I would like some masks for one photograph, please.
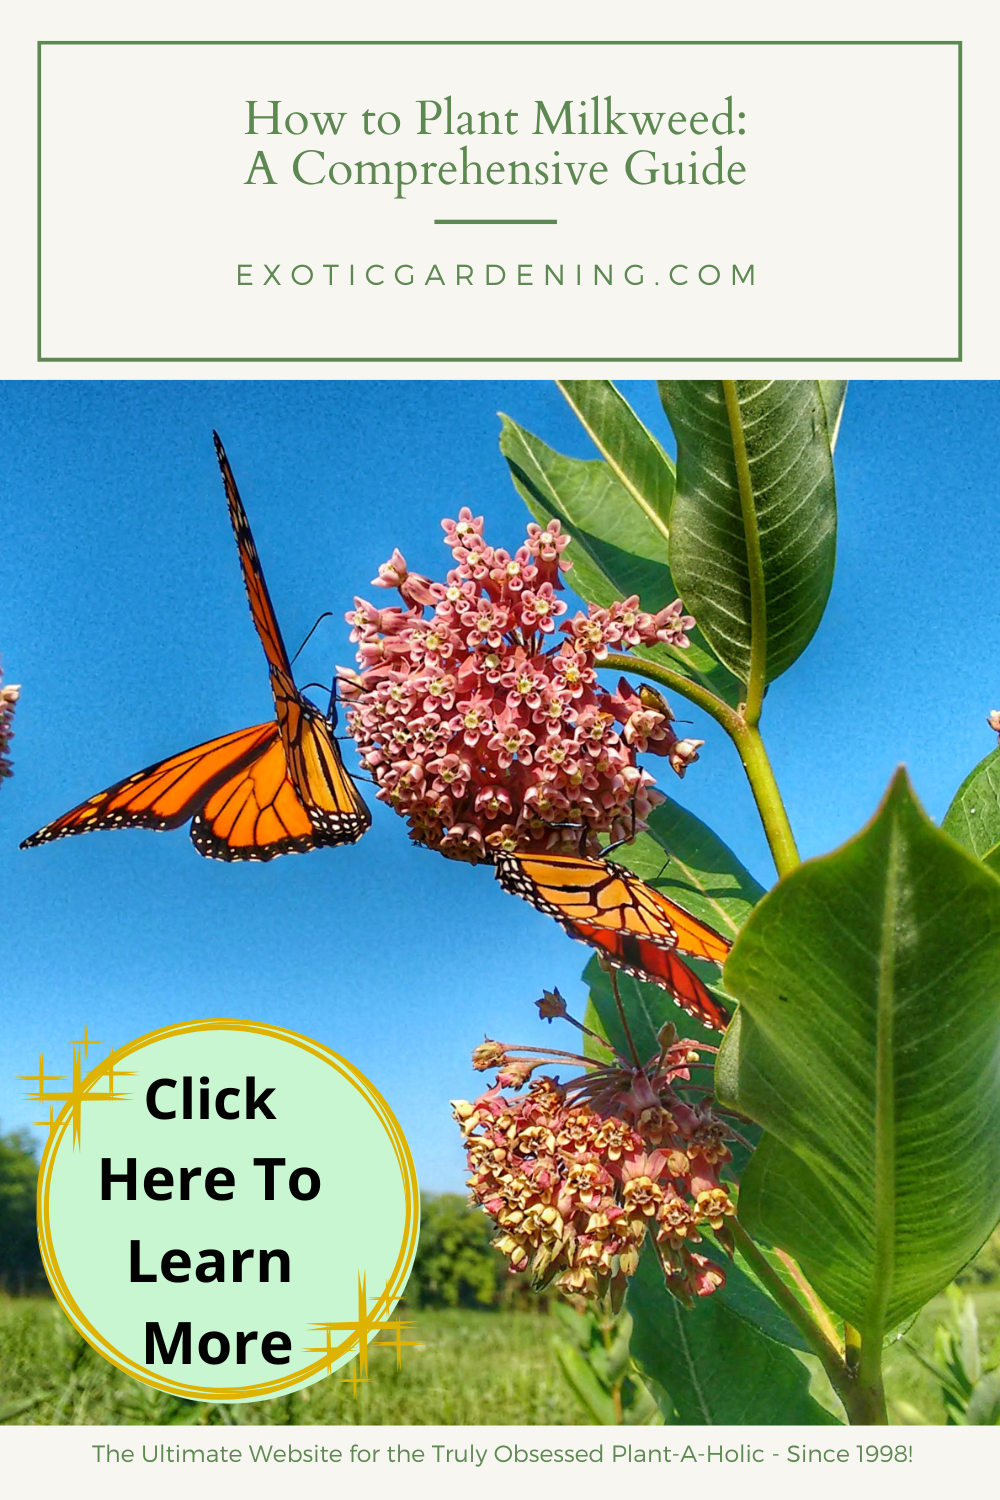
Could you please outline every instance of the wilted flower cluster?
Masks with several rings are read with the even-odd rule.
[[[13,768],[8,754],[10,742],[13,737],[13,721],[14,707],[18,699],[20,690],[19,686],[11,684],[0,688],[0,779],[11,776]]]
[[[496,1247],[509,1257],[511,1271],[529,1270],[537,1286],[554,1279],[561,1291],[586,1295],[620,1288],[635,1269],[647,1233],[654,1242],[668,1289],[684,1302],[712,1293],[725,1279],[721,1268],[691,1248],[701,1240],[699,1228],[709,1225],[725,1248],[729,1248],[725,1221],[735,1210],[718,1171],[732,1156],[725,1142],[731,1132],[713,1113],[709,1096],[685,1100],[677,1085],[689,1082],[700,1044],[681,1040],[670,1025],[660,1035],[661,1051],[642,1069],[619,1057],[611,1066],[596,1066],[569,1053],[548,1053],[531,1060],[498,1043],[486,1041],[472,1056],[479,1070],[498,1068],[497,1083],[472,1103],[457,1100],[453,1108],[466,1140],[472,1197],[497,1223]],[[588,1072],[564,1084],[549,1075],[530,1081],[534,1070],[565,1059],[588,1065]],[[566,1014],[557,992],[539,1003],[544,1015]]]
[[[686,647],[693,622],[678,600],[655,615],[642,611],[635,596],[556,624],[568,607],[558,599],[568,537],[555,519],[545,527],[529,523],[525,544],[512,555],[485,542],[482,519],[463,507],[457,521],[442,522],[455,565],[442,585],[410,572],[398,549],[373,582],[399,591],[404,607],[379,608],[360,597],[346,617],[358,646],[359,673],[339,678],[351,733],[383,799],[409,820],[412,838],[453,857],[476,862],[501,849],[580,847],[583,833],[596,853],[598,831],[623,839],[641,827],[658,794],[648,773],[636,765],[637,752],[666,755],[681,776],[703,742],[677,739],[668,705],[652,690],[634,691],[623,679],[613,694],[598,683],[595,669],[610,652],[659,641]]]

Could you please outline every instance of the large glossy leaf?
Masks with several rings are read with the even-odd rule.
[[[836,514],[832,451],[823,396],[815,381],[735,381],[739,414],[731,423],[721,381],[665,381],[660,384],[661,397],[678,442],[677,490],[671,514],[670,562],[678,589],[714,652],[744,684],[749,681],[752,643],[751,614],[752,592],[758,585],[764,606],[757,634],[763,633],[763,682],[770,682],[790,667],[810,641],[822,617],[832,582],[835,556]],[[754,564],[740,492],[737,458],[739,438],[746,444],[751,492],[752,527],[759,538],[759,566]]]
[[[669,1400],[668,1420],[698,1425],[739,1424],[836,1424],[836,1419],[809,1395],[810,1374],[788,1347],[769,1338],[733,1310],[717,1294],[697,1300],[693,1309],[686,1310],[665,1292],[657,1260],[647,1247],[629,1287],[626,1304],[634,1319],[631,1352],[640,1372],[665,1391]]]
[[[935,828],[919,807],[901,771],[871,824],[840,850],[799,867],[762,900],[747,922],[726,966],[725,985],[742,1003],[717,1060],[718,1097],[765,1127],[762,1141],[742,1177],[739,1214],[751,1234],[792,1254],[825,1302],[874,1341],[921,1307],[972,1257],[1000,1218],[1000,881]]]
[[[996,749],[979,763],[961,785],[944,817],[941,829],[1000,874],[1000,749]]]
[[[666,522],[653,503],[641,506],[604,460],[582,460],[561,455],[511,419],[503,415],[500,446],[510,468],[513,482],[534,518],[541,524],[557,518],[573,539],[564,556],[574,565],[568,581],[580,598],[604,607],[617,600],[637,593],[644,608],[654,613],[678,597],[669,566]],[[643,649],[645,654],[710,689],[732,705],[738,701],[739,685],[694,631],[690,648],[682,649],[661,644]],[[635,481],[640,465],[638,460],[628,470]]]

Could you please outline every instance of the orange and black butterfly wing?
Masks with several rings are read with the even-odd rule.
[[[261,754],[214,789],[192,822],[191,836],[199,854],[223,860],[268,860],[285,853],[308,852],[324,840],[315,830],[290,777],[281,738],[275,722],[271,739]]]
[[[231,522],[236,539],[241,569],[254,624],[273,674],[283,677],[293,692],[291,666],[267,587],[250,527],[223,445],[217,433],[213,432],[216,453],[223,480]]]
[[[681,1008],[708,1028],[723,1031],[729,1023],[730,1014],[713,996],[702,981],[677,953],[627,932],[615,931],[585,923],[563,921],[562,925],[570,935],[598,949],[611,965],[641,980],[655,984],[667,991]]]
[[[726,940],[634,876],[602,861],[563,855],[500,854],[496,862],[498,879],[505,889],[531,902],[536,908],[554,917],[571,936],[600,950],[612,965],[668,990],[680,1006],[708,1026],[722,1030],[730,1019],[697,976],[677,957],[677,949],[722,964],[730,946]]]
[[[357,841],[370,825],[370,813],[344,765],[329,721],[296,690],[290,664],[248,521],[221,439],[213,434],[253,621],[268,660],[277,718],[292,788],[313,831],[315,845],[335,845]],[[250,807],[256,801],[256,791],[246,790],[248,801],[241,829],[249,825]],[[269,858],[274,854],[244,854],[218,857]],[[287,793],[281,792],[282,805],[287,804]],[[296,851],[307,846],[295,841]],[[274,853],[286,852],[276,847]]]
[[[217,789],[257,758],[279,738],[277,723],[271,722],[222,736],[167,758],[114,784],[51,822],[22,842],[21,848],[33,847],[66,836],[100,830],[120,828],[174,829],[192,818]]]
[[[513,854],[498,856],[498,877],[504,886],[557,918],[585,921],[613,932],[628,932],[655,945],[723,964],[731,946],[728,940],[644,882],[618,866],[605,861],[558,854]]]
[[[338,845],[358,839],[368,826],[369,814],[340,762],[326,722],[316,709],[306,715],[302,731],[303,755],[310,781],[320,801],[318,782],[329,776],[343,775],[344,787],[334,786],[338,800],[336,807],[306,805],[295,777],[291,776],[278,726],[273,724],[273,737],[263,753],[214,789],[192,824],[191,837],[200,854],[219,859],[267,861],[281,854],[307,852],[322,845]],[[341,810],[352,793],[354,797],[353,810]]]
[[[370,813],[354,782],[344,766],[330,721],[313,705],[295,691],[286,697],[277,686],[275,692],[276,709],[288,763],[289,774],[320,844],[334,845],[358,841],[370,825]]]
[[[725,962],[732,944],[707,924],[696,918],[654,888],[635,877],[622,872],[620,876],[628,890],[633,916],[632,926],[651,942],[687,955],[708,960],[721,965]]]

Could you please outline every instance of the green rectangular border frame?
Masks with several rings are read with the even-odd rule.
[[[963,283],[962,206],[963,185],[962,94],[962,44],[961,40],[865,39],[810,40],[772,39],[653,40],[620,38],[613,40],[355,40],[188,40],[62,39],[37,42],[37,363],[130,363],[461,364],[605,363],[625,364],[842,363],[953,363],[962,361],[963,314],[962,309]],[[957,238],[956,353],[949,356],[869,356],[835,355],[756,356],[743,354],[724,357],[595,355],[587,356],[222,356],[55,356],[42,354],[42,49],[47,46],[571,46],[921,46],[956,48],[957,120]]]

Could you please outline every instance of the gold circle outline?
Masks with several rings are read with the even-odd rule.
[[[85,1093],[125,1059],[155,1042],[203,1031],[239,1031],[270,1037],[296,1046],[331,1066],[361,1094],[386,1130],[399,1166],[404,1192],[404,1231],[395,1266],[370,1315],[377,1321],[401,1295],[416,1249],[419,1193],[412,1154],[396,1116],[380,1092],[353,1064],[331,1049],[302,1034],[263,1023],[225,1017],[181,1023],[156,1029],[113,1051],[85,1076],[81,1086]],[[67,1287],[53,1246],[49,1216],[49,1194],[55,1161],[72,1117],[72,1101],[64,1105],[51,1130],[40,1164],[37,1194],[38,1233],[44,1268],[54,1295],[81,1336],[117,1369],[147,1385],[189,1399],[238,1402],[271,1397],[306,1386],[334,1369],[331,1360],[348,1351],[352,1336],[311,1365],[274,1381],[235,1387],[198,1387],[165,1378],[152,1380],[148,1367],[136,1364],[107,1341],[84,1315]]]

